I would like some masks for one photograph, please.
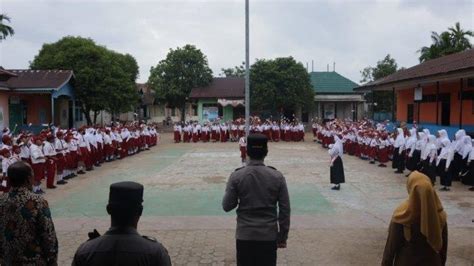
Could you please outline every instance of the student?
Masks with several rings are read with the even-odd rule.
[[[332,190],[340,190],[340,184],[345,182],[345,178],[342,159],[343,151],[343,147],[342,142],[339,136],[335,135],[334,136],[335,143],[330,145],[330,148],[328,152],[331,158],[330,165],[330,181],[333,185]]]

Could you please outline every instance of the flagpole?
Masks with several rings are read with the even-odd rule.
[[[249,134],[250,120],[250,92],[249,71],[249,0],[245,0],[245,32],[246,36],[245,43],[246,48],[245,71],[245,128],[246,136],[250,135]]]

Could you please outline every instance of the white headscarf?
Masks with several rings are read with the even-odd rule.
[[[397,132],[398,132],[396,139],[394,143],[394,147],[397,148],[403,149],[404,143],[405,145],[405,140],[403,130],[401,128],[397,128]]]
[[[334,145],[330,148],[329,153],[332,157],[336,157],[337,156],[342,157],[343,153],[343,144],[341,139],[336,135],[334,135],[334,139],[335,141]]]
[[[472,141],[471,137],[466,135],[462,139],[462,149],[461,154],[463,159],[466,159],[472,150],[473,149],[472,145]]]

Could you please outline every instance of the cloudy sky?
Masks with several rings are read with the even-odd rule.
[[[150,68],[164,58],[169,49],[193,43],[206,54],[215,76],[220,74],[220,69],[240,64],[245,58],[244,0],[217,0],[213,1],[193,0],[97,0],[93,1],[67,0],[0,0],[0,13],[5,13],[12,18],[11,24],[16,32],[14,36],[0,43],[0,65],[6,68],[26,68],[44,43],[54,42],[67,35],[90,37],[98,43],[119,52],[132,54],[137,60],[140,67],[140,83],[147,80]],[[409,67],[418,63],[416,52],[420,47],[430,45],[430,31],[443,31],[458,21],[464,29],[474,29],[474,0],[387,0],[335,0],[331,1],[303,0],[250,0],[251,10],[250,21],[251,25],[250,56],[252,62],[257,58],[268,58],[292,56],[305,65],[314,60],[314,71],[325,71],[328,64],[336,63],[336,71],[358,83],[360,79],[360,70],[369,65],[373,65],[389,53],[395,58],[400,66]]]

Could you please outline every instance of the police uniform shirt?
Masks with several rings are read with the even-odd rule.
[[[167,251],[161,243],[151,238],[139,235],[135,228],[129,227],[124,228],[112,228],[102,236],[88,241],[82,244],[76,252],[72,265],[83,265],[94,266],[113,265],[118,266],[122,265],[126,266],[131,265],[156,265],[165,266],[172,265]]]
[[[224,198],[222,203],[223,209],[227,212],[237,207],[237,221],[236,240],[270,241],[284,242],[287,240],[290,224],[290,202],[285,178],[280,172],[273,168],[266,166],[261,160],[250,160],[246,167],[240,168],[233,172],[228,181]]]

